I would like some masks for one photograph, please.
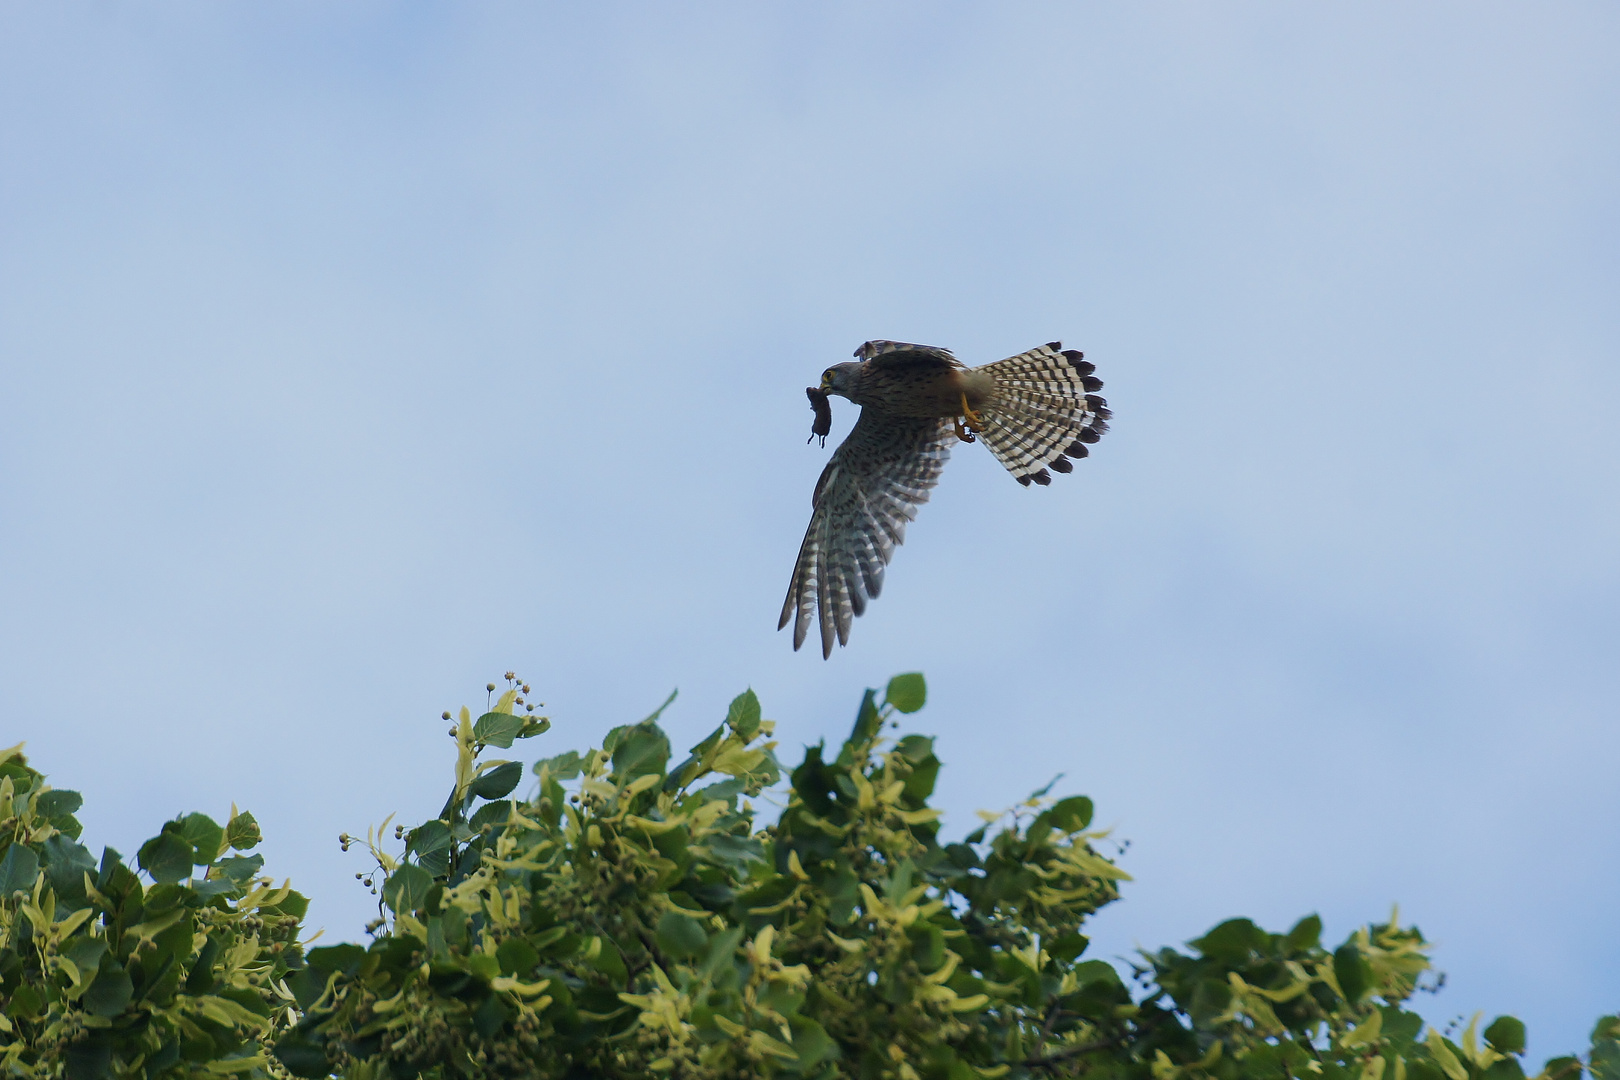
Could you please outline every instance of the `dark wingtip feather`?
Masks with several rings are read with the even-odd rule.
[[[1082,375],[1091,375],[1095,370],[1095,365],[1085,360],[1083,352],[1076,350],[1064,350],[1062,356]]]
[[[1069,446],[1064,452],[1067,456],[1079,459],[1089,456],[1089,448],[1083,441],[1076,441]]]
[[[1102,389],[1104,385],[1103,381],[1093,375],[1083,374],[1081,378],[1082,385],[1086,391],[1096,391]]]
[[[1030,479],[1035,483],[1041,486],[1048,486],[1051,482],[1051,474],[1044,468],[1030,475]]]
[[[1080,433],[1079,437],[1080,441],[1084,443],[1093,444],[1099,441],[1101,437],[1101,433],[1094,428],[1087,428]]]
[[[1060,473],[1070,473],[1074,467],[1064,456],[1059,456],[1047,464],[1050,468]]]
[[[1030,476],[1016,476],[1015,479],[1023,486],[1027,487],[1031,484]]]
[[[1052,341],[1047,343],[1046,347],[1055,351],[1061,351],[1061,341]]]

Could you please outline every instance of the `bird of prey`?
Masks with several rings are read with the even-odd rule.
[[[856,361],[835,365],[824,372],[819,386],[806,389],[816,413],[812,439],[830,431],[829,395],[842,396],[862,407],[856,424],[823,470],[813,493],[813,514],[798,556],[777,629],[794,622],[794,650],[803,645],[813,616],[818,615],[823,658],[830,656],[834,640],[845,646],[852,621],[881,590],[885,569],[919,505],[927,501],[954,443],[982,441],[1021,485],[1049,485],[1052,471],[1067,473],[1107,429],[1110,412],[1104,399],[1093,393],[1103,385],[1081,353],[1052,342],[1009,358],[975,368],[965,367],[948,349],[876,339],[855,350]]]

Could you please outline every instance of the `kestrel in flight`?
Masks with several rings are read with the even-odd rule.
[[[834,453],[815,486],[812,519],[801,547],[778,627],[794,622],[794,650],[804,643],[813,615],[818,614],[823,657],[830,656],[834,640],[846,645],[851,623],[880,592],[886,566],[920,505],[927,501],[954,443],[981,440],[1021,485],[1051,483],[1050,470],[1066,474],[1106,430],[1110,412],[1104,399],[1093,393],[1103,385],[1081,353],[1053,342],[991,364],[969,369],[944,348],[874,339],[855,350],[856,361],[838,364],[824,371],[820,387],[806,390],[816,411],[812,438],[830,431],[829,395],[840,395],[863,407],[855,426]]]

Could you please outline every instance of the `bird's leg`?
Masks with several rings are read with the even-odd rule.
[[[962,416],[965,420],[966,430],[977,433],[982,430],[983,424],[981,416],[969,406],[965,391],[961,395]],[[958,426],[959,430],[964,426],[959,421]]]
[[[957,438],[964,443],[972,443],[976,441],[974,433],[968,428],[964,426],[962,418],[956,416],[953,421]]]

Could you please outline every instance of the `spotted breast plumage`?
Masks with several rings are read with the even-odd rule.
[[[855,350],[856,362],[840,363],[824,371],[820,387],[807,390],[817,414],[812,437],[828,434],[827,395],[839,395],[861,406],[861,414],[846,440],[836,449],[814,488],[812,518],[801,547],[778,628],[794,623],[794,650],[803,644],[813,617],[818,620],[824,659],[835,643],[847,644],[851,622],[881,590],[886,567],[920,505],[927,501],[954,443],[981,441],[1021,485],[1049,485],[1052,472],[1066,473],[1106,431],[1110,410],[1095,392],[1103,386],[1082,354],[1053,342],[991,364],[969,369],[943,348],[874,339]]]

